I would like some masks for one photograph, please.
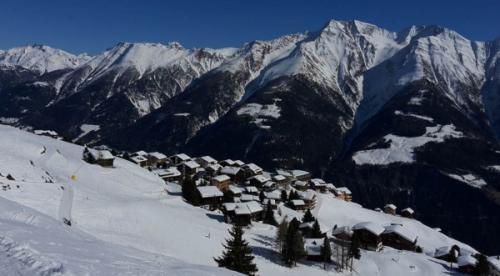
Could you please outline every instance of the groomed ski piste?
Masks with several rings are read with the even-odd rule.
[[[47,137],[39,136],[12,127],[0,125],[0,185],[11,187],[0,191],[0,269],[7,275],[232,275],[231,271],[218,268],[213,258],[219,256],[223,249],[222,244],[228,236],[227,229],[231,226],[225,223],[222,214],[186,204],[173,185],[168,186],[154,174],[128,161],[117,158],[112,169],[86,163],[82,159],[83,147]],[[260,275],[407,275],[433,275],[454,274],[456,270],[450,270],[447,263],[430,257],[438,247],[456,245],[471,251],[475,250],[415,220],[389,215],[366,209],[355,203],[342,201],[327,195],[318,194],[318,202],[313,212],[323,227],[331,229],[334,225],[349,226],[359,222],[370,221],[383,225],[401,223],[413,230],[418,237],[418,243],[424,250],[423,254],[397,250],[386,247],[380,252],[362,251],[360,260],[355,260],[353,271],[336,272],[333,265],[326,271],[320,263],[303,262],[292,268],[282,265],[274,250],[275,226],[254,222],[252,227],[245,230],[245,237],[253,248]],[[71,227],[61,222],[61,214],[67,214],[69,207],[62,198],[64,185],[70,185],[73,190],[73,199],[71,207]],[[281,215],[302,216],[281,205]],[[15,180],[7,180],[9,173]]]

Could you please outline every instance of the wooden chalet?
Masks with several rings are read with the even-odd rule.
[[[190,160],[180,164],[178,167],[183,176],[191,176],[195,175],[201,167],[197,162]]]
[[[244,166],[246,164],[242,161],[240,160],[236,160],[235,159],[234,164],[233,166],[240,167],[240,168]]]
[[[339,187],[334,189],[334,193],[336,197],[345,201],[352,201],[352,192],[346,187]]]
[[[306,210],[307,208],[305,202],[302,200],[291,200],[290,203],[290,207],[294,210]]]
[[[324,245],[324,240],[323,238],[315,239],[310,238],[306,238],[305,240],[304,238],[304,247],[306,255],[306,259],[310,261],[320,262],[324,261],[321,254],[321,249]]]
[[[415,251],[417,247],[417,236],[410,230],[403,226],[399,224],[392,224],[385,227],[384,232],[380,236],[384,245],[400,250]]]
[[[327,191],[327,187],[326,185],[327,183],[323,180],[319,178],[315,178],[310,180],[311,185],[310,185],[312,189],[319,192],[324,193]]]
[[[353,231],[351,227],[347,226],[343,226],[341,227],[337,227],[332,230],[332,235],[335,239],[340,240],[347,241],[351,241],[353,233]]]
[[[447,263],[456,262],[456,260],[460,254],[460,248],[456,245],[452,246],[445,246],[437,248],[434,253],[434,258],[435,258],[446,261]]]
[[[159,152],[152,152],[147,155],[147,156],[149,163],[150,166],[161,167],[168,165],[168,163],[169,161],[167,156]]]
[[[212,164],[205,167],[206,175],[209,176],[213,176],[211,177],[218,175],[222,167],[218,164]]]
[[[148,159],[144,156],[140,155],[137,155],[130,157],[130,160],[134,163],[141,167],[147,167],[149,163]]]
[[[177,154],[170,157],[170,163],[175,166],[177,166],[185,162],[192,160],[191,157],[183,153],[179,153],[181,154]]]
[[[233,197],[233,198],[237,197],[241,197],[243,190],[240,188],[234,185],[229,185],[228,190],[229,195]]]
[[[316,200],[316,196],[315,192],[311,190],[306,190],[308,191],[299,192],[299,195],[300,199],[304,201],[306,210],[307,209],[311,209],[311,210],[315,208]]]
[[[311,179],[311,175],[309,172],[301,170],[291,170],[290,172],[292,176],[293,179],[297,180],[306,181],[306,182],[310,180]]]
[[[177,182],[181,181],[182,177],[182,175],[180,171],[175,167],[169,167],[169,168],[156,171],[157,175],[161,178],[166,182]]]
[[[252,185],[258,187],[262,187],[266,182],[270,181],[270,178],[263,175],[256,175],[252,177],[249,180],[250,185]]]
[[[245,192],[249,194],[255,195],[259,195],[260,194],[260,190],[257,187],[253,186],[249,186],[245,187]]]
[[[235,166],[235,161],[234,161],[231,159],[226,159],[221,161],[220,160],[219,164],[224,167],[227,166],[232,167],[230,166]]]
[[[83,160],[89,163],[99,165],[103,167],[113,167],[114,161],[114,156],[107,150],[99,150],[91,149],[87,147],[85,147],[83,151]]]
[[[261,219],[263,210],[261,204],[255,201],[248,201],[250,202],[236,203],[223,203],[223,211],[226,221],[232,223],[239,225],[245,226],[251,224],[251,221],[256,221]]]
[[[244,172],[241,168],[233,166],[225,166],[227,167],[223,167],[220,171],[221,174],[224,174],[230,177],[231,179],[231,181],[238,183],[245,181]]]
[[[272,177],[272,181],[273,181],[279,186],[284,188],[288,188],[290,182],[288,178],[282,175],[278,174],[277,174]]]
[[[381,250],[383,245],[382,240],[380,236],[384,231],[385,229],[381,226],[375,223],[371,222],[362,222],[357,224],[352,227],[353,233],[353,239],[358,239],[360,243],[360,247],[368,250],[377,251]]]
[[[276,183],[272,181],[269,181],[265,182],[262,186],[262,190],[266,192],[268,192],[272,191],[276,189]]]
[[[200,201],[201,205],[206,205],[210,207],[211,209],[215,209],[219,207],[222,203],[223,199],[223,194],[217,187],[213,186],[200,186],[196,188],[198,192],[200,197]]]
[[[396,215],[396,213],[397,207],[393,204],[388,204],[384,206],[384,212],[388,214],[395,215]]]
[[[211,184],[214,186],[218,187],[222,192],[228,191],[229,187],[231,183],[231,179],[229,176],[222,174],[223,175],[218,175],[212,178],[211,180]]]
[[[295,181],[294,181],[292,186],[297,190],[302,191],[306,191],[309,187],[309,183],[305,181],[297,180]]]
[[[197,163],[198,163],[202,166],[200,167],[206,168],[211,165],[215,165],[218,164],[217,160],[216,160],[210,156],[203,156],[196,159]]]
[[[255,164],[253,163],[248,163],[250,164],[245,164],[242,168],[244,172],[245,176],[245,178],[249,178],[254,176],[259,175],[263,173],[263,169]]]
[[[401,215],[404,217],[409,218],[413,218],[414,216],[414,210],[408,207],[406,208],[401,211]]]

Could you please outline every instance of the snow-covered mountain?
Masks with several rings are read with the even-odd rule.
[[[234,275],[229,271],[217,268],[213,257],[219,255],[230,224],[223,223],[222,214],[189,205],[180,198],[178,185],[167,185],[156,175],[130,162],[117,158],[113,168],[104,168],[81,161],[83,147],[46,137],[36,135],[6,126],[0,126],[0,183],[8,188],[0,190],[0,270],[9,275],[184,275]],[[327,194],[317,194],[318,200],[313,212],[323,226],[330,229],[336,226],[350,226],[363,221],[371,221],[380,225],[401,224],[412,230],[425,253],[416,253],[385,248],[380,252],[362,251],[362,259],[354,261],[356,272],[360,275],[403,275],[407,273],[415,273],[425,275],[441,275],[450,273],[447,263],[430,257],[436,248],[457,244],[464,250],[475,252],[473,248],[415,220],[386,214],[363,208],[358,204],[337,199]],[[260,275],[323,275],[327,273],[322,266],[305,263],[293,268],[284,267],[275,258],[273,251],[273,241],[276,230],[274,226],[254,222],[252,227],[245,230],[245,238],[252,246]],[[74,191],[71,228],[60,222],[59,209],[66,206],[61,202],[63,191],[61,187],[70,184]],[[301,214],[282,206],[281,214],[300,218]],[[71,174],[76,176],[74,181],[70,180]]]
[[[447,221],[443,229],[481,249],[492,250],[491,243],[471,239],[475,224],[481,225],[485,235],[500,241],[494,234],[500,224],[499,173],[491,169],[500,165],[498,137],[500,132],[500,53],[499,40],[483,42],[472,41],[451,30],[437,26],[412,26],[396,33],[365,22],[332,20],[317,31],[288,35],[267,41],[254,41],[237,48],[213,49],[186,49],[178,44],[122,43],[98,55],[62,70],[32,71],[30,66],[0,67],[0,119],[30,127],[54,130],[81,143],[106,144],[117,148],[134,150],[147,149],[173,153],[181,150],[195,154],[207,153],[219,158],[237,158],[257,162],[266,167],[303,167],[316,174],[341,182],[362,194],[370,186],[371,195],[363,196],[362,203],[374,208],[392,197],[404,205],[418,202],[422,209],[422,221],[435,223],[434,206],[444,205]],[[467,195],[474,195],[471,205],[457,204]],[[421,196],[432,191],[443,192],[443,198]],[[26,64],[49,60],[35,55]],[[37,67],[48,69],[48,62]],[[54,54],[54,60],[61,60],[58,54]],[[93,131],[84,131],[91,124]],[[456,214],[466,214],[455,220]]]

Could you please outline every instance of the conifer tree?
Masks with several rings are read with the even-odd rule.
[[[355,234],[354,234],[352,238],[351,247],[350,245],[349,252],[349,256],[354,258],[359,259],[361,258],[360,245],[360,240],[359,235]]]
[[[295,218],[290,222],[286,236],[282,254],[283,261],[289,266],[296,265],[297,261],[298,261],[305,257],[304,243],[303,238],[299,230],[300,223]]]
[[[281,201],[283,202],[287,202],[288,198],[287,194],[285,190],[282,190],[281,193]]]
[[[307,223],[316,221],[315,220],[315,219],[310,210],[311,209],[307,209],[302,219],[302,223]]]
[[[274,213],[272,207],[270,203],[268,203],[266,209],[264,216],[263,222],[271,225],[275,225],[277,224],[275,219],[274,217]]]
[[[288,226],[287,217],[285,217],[278,226],[276,232],[276,236],[275,247],[279,254],[281,254],[283,253],[284,245],[286,237],[288,230]]]
[[[322,258],[325,263],[331,263],[331,259],[332,253],[330,242],[326,236],[324,239],[323,245],[324,244],[321,248],[321,254]]]
[[[490,267],[486,256],[482,254],[479,254],[475,257],[477,257],[477,261],[478,260],[473,273],[475,275],[483,276],[490,275]]]
[[[218,263],[219,267],[222,267],[248,275],[255,275],[258,270],[257,267],[253,261],[252,250],[247,241],[243,240],[243,231],[242,227],[237,225],[233,225],[233,228],[229,232],[232,240],[226,240],[226,244],[224,246],[225,250],[222,255],[222,256],[218,258],[213,259]]]
[[[315,219],[311,233],[311,238],[322,238],[324,236],[321,231],[319,223],[317,219]]]
[[[265,196],[264,191],[261,190],[259,194],[259,198],[260,202],[263,202],[265,198]]]
[[[182,188],[182,194],[185,200],[192,204],[196,206],[200,204],[200,200],[197,189],[194,179],[190,178],[191,177],[187,177],[183,179]]]

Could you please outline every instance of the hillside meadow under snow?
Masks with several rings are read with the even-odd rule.
[[[12,274],[29,275],[37,274],[88,275],[130,274],[135,275],[221,275],[230,271],[218,269],[213,258],[221,254],[229,225],[223,222],[223,214],[194,207],[184,202],[178,194],[167,191],[167,185],[154,174],[127,161],[117,158],[114,168],[104,168],[81,161],[83,147],[46,137],[39,136],[10,127],[0,125],[0,182],[4,185],[10,185],[10,189],[0,190],[0,207],[3,211],[0,215],[0,268]],[[318,217],[323,228],[350,225],[363,221],[372,221],[380,224],[401,223],[414,231],[425,253],[432,253],[438,247],[456,244],[463,248],[472,249],[415,220],[385,214],[362,208],[359,204],[340,201],[331,195],[319,194],[314,215]],[[410,272],[416,275],[436,275],[454,273],[448,269],[447,264],[423,254],[395,250],[387,247],[381,252],[363,252],[360,260],[355,262],[355,275],[402,275]],[[343,275],[332,268],[326,272],[320,264],[305,262],[293,268],[283,266],[273,251],[275,227],[255,222],[252,227],[246,230],[245,238],[249,241],[253,249],[260,275]],[[72,212],[73,224],[70,228],[59,221],[59,208],[64,184],[72,186],[74,193]],[[294,211],[282,207],[283,212],[293,215]],[[8,173],[16,180],[7,180]],[[71,175],[77,176],[75,181],[70,180]]]

